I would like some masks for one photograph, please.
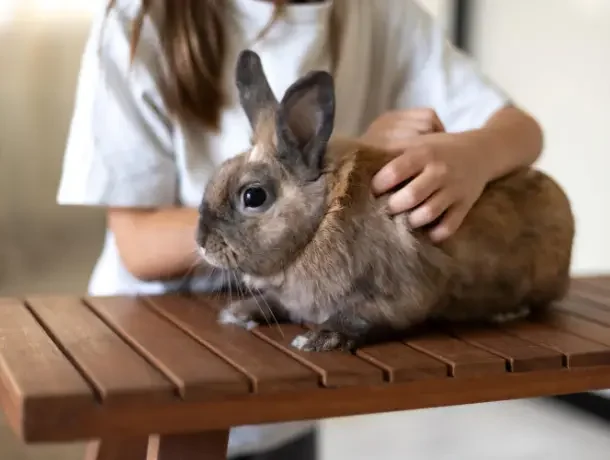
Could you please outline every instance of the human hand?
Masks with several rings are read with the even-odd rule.
[[[384,194],[409,179],[409,182],[391,195],[388,202],[390,213],[408,212],[409,224],[415,229],[435,222],[429,233],[432,240],[439,242],[451,236],[459,227],[467,214],[481,194],[490,177],[487,171],[486,156],[480,137],[476,131],[458,134],[435,132],[431,134],[406,137],[399,133],[400,141],[393,137],[391,128],[386,135],[392,148],[400,148],[403,153],[385,165],[373,178],[372,188],[376,194]],[[377,134],[377,140],[384,136]],[[386,120],[386,126],[392,125]]]
[[[369,127],[361,139],[364,142],[383,149],[396,150],[403,149],[408,140],[421,135],[445,131],[444,126],[434,110],[425,108],[417,108],[407,110],[386,112],[375,120]]]

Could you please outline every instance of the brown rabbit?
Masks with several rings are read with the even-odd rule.
[[[242,106],[254,131],[251,149],[223,163],[207,186],[201,205],[197,239],[204,260],[213,266],[234,271],[257,295],[231,304],[221,312],[220,320],[252,328],[264,317],[263,305],[271,307],[276,318],[315,325],[311,332],[295,338],[292,345],[304,350],[352,349],[366,342],[382,340],[391,334],[402,333],[428,319],[485,321],[521,315],[533,308],[540,308],[563,296],[568,286],[574,230],[573,217],[568,199],[556,182],[537,170],[524,169],[490,183],[457,232],[442,244],[432,244],[423,231],[410,229],[405,214],[391,216],[386,210],[387,196],[374,197],[369,185],[374,174],[391,158],[390,154],[349,139],[331,138],[334,124],[334,83],[330,74],[322,71],[311,72],[292,84],[278,103],[269,86],[258,55],[246,49],[239,57],[235,78]]]

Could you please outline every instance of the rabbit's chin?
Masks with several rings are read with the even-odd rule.
[[[243,273],[242,276],[242,281],[249,287],[253,289],[262,290],[273,288],[279,288],[284,283],[285,277],[284,272],[279,273],[271,276],[264,277]]]
[[[211,267],[223,270],[230,270],[231,268],[227,257],[220,254],[213,254],[206,250],[205,248],[199,247],[198,252],[199,256],[203,262]]]

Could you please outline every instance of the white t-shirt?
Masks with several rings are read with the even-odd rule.
[[[141,0],[119,0],[116,9],[105,19],[105,4],[101,8],[94,21],[83,57],[76,100],[58,194],[58,203],[115,207],[198,206],[207,180],[220,162],[247,148],[250,137],[250,126],[235,97],[233,105],[223,109],[221,134],[186,129],[168,117],[159,89],[159,76],[164,64],[158,36],[153,21],[146,20],[134,65],[130,67],[130,22],[138,12]],[[378,116],[388,110],[421,107],[434,107],[448,131],[461,131],[481,127],[493,113],[509,102],[507,96],[483,75],[474,63],[448,43],[441,27],[413,0],[333,0],[341,22],[340,63],[335,74],[337,103],[335,129],[342,134],[359,135]],[[273,4],[260,0],[223,0],[234,1],[241,30],[232,34],[227,60],[226,87],[235,96],[232,70],[240,50],[249,47],[259,53],[272,88],[278,98],[295,79],[312,69],[329,69],[328,26],[332,1],[288,6],[286,13],[261,41],[251,43],[272,16]],[[122,264],[112,233],[107,231],[105,244],[90,281],[89,292],[93,295],[160,293],[176,289],[179,282],[143,282],[133,277]],[[306,422],[273,426],[241,427],[231,432],[230,453],[248,452],[277,445],[310,426]],[[193,279],[192,289],[210,288],[208,279]]]

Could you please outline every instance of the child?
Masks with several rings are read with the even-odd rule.
[[[180,289],[182,281],[198,262],[194,237],[200,199],[207,180],[219,163],[249,147],[249,124],[238,103],[233,80],[237,54],[248,47],[260,54],[272,88],[278,99],[292,82],[311,69],[329,69],[335,77],[337,103],[335,131],[361,137],[382,147],[403,152],[379,171],[370,187],[379,194],[411,178],[409,184],[394,192],[389,204],[393,212],[407,211],[415,228],[440,219],[430,232],[439,241],[452,235],[489,181],[536,160],[541,150],[542,138],[539,126],[528,114],[510,104],[504,93],[482,75],[473,62],[450,45],[437,24],[418,4],[409,0],[333,0],[290,2],[283,0],[113,0],[95,18],[83,58],[77,97],[58,195],[59,204],[103,206],[107,209],[107,235],[88,288],[91,295],[156,294]],[[287,458],[296,460],[316,458],[311,422],[233,429],[228,453],[262,459]],[[204,291],[222,287],[201,265],[190,281],[190,289]]]

